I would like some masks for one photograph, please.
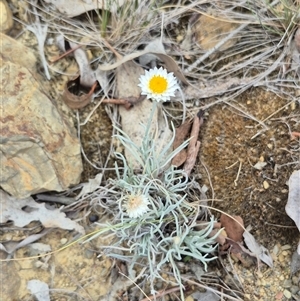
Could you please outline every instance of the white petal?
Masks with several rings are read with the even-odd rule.
[[[158,70],[156,66],[154,69],[150,69],[149,71],[146,70],[144,75],[140,75],[140,82],[138,85],[141,89],[141,94],[147,96],[147,98],[151,98],[151,99],[159,102],[160,101],[166,101],[170,100],[170,97],[175,95],[175,91],[180,88],[175,77],[174,76],[173,72],[169,73],[168,74],[167,70],[161,67]],[[149,83],[150,81],[154,76],[160,76],[166,79],[167,83],[167,87],[165,92],[160,93],[156,93],[150,89]]]

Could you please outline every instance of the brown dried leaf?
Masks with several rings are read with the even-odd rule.
[[[204,111],[200,110],[194,119],[192,128],[191,133],[190,135],[191,139],[188,146],[187,153],[187,158],[184,165],[183,169],[187,174],[189,176],[195,164],[196,160],[200,147],[200,141],[198,141],[198,137],[201,125],[203,124],[203,117]]]
[[[187,121],[185,122],[177,128],[176,127],[176,132],[174,141],[173,145],[173,149],[175,149],[178,147],[187,139],[189,131],[190,131],[192,123],[189,121]],[[178,153],[176,155],[172,160],[172,165],[176,166],[177,167],[181,166],[186,160],[187,156],[187,151],[185,148]]]
[[[89,104],[90,103],[92,99],[93,93],[97,85],[97,82],[92,86],[90,90],[86,93],[86,88],[82,87],[80,84],[80,77],[77,77],[77,78],[68,82],[65,87],[63,94],[63,99],[68,106],[73,109],[77,109],[82,108]]]
[[[225,230],[223,229],[218,235],[215,239],[217,243],[219,243],[222,247],[226,242],[227,234]],[[209,237],[212,237],[217,234],[220,229],[213,229],[209,235]]]
[[[220,220],[222,227],[224,227],[226,231],[228,237],[234,241],[238,242],[242,242],[243,240],[244,226],[243,219],[239,216],[235,216],[235,215],[231,217],[225,214],[222,214],[220,218]]]
[[[233,241],[229,238],[227,238],[226,241],[226,245],[229,246],[229,250],[232,257],[238,259],[245,267],[249,267],[253,265],[255,261],[255,259],[258,260],[257,263],[259,268],[260,261],[259,263],[259,258],[256,257],[255,254],[252,253],[243,246],[242,243]]]

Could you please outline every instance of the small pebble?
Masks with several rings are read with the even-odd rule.
[[[4,241],[9,241],[13,240],[13,238],[12,234],[8,233],[9,234],[5,234],[4,237]]]
[[[38,260],[39,261],[34,262],[34,266],[37,268],[40,268],[44,263]]]
[[[284,296],[288,299],[291,299],[292,295],[290,291],[286,290],[283,291]]]
[[[284,262],[285,259],[283,255],[281,253],[278,257],[279,262]]]
[[[285,278],[284,275],[280,275],[279,279],[282,281],[286,279]]]
[[[65,245],[67,243],[68,239],[66,238],[62,238],[60,241],[61,246],[62,245]]]
[[[261,279],[262,278],[264,277],[263,273],[262,273],[258,271],[257,273],[257,277]]]
[[[298,286],[294,285],[290,288],[291,293],[293,294],[297,294],[300,290]]]
[[[264,190],[265,188],[266,190],[270,187],[269,183],[265,180],[263,183]]]
[[[292,285],[292,280],[288,279],[286,279],[283,283],[282,287],[283,286],[285,288],[290,288]]]
[[[288,254],[288,252],[287,251],[283,251],[282,254],[283,256],[287,256]]]
[[[300,280],[297,276],[293,276],[292,278],[292,282],[294,285],[298,285],[298,284]]]
[[[93,223],[99,220],[99,216],[95,214],[91,214],[89,217],[89,221]]]
[[[291,245],[287,245],[289,244],[282,246],[281,249],[283,250],[287,250],[291,249]]]
[[[177,43],[178,42],[180,42],[184,39],[183,35],[178,35],[176,38]]]
[[[261,281],[261,285],[264,286],[266,286],[266,282],[263,278]]]
[[[278,292],[275,297],[276,300],[282,300],[283,294],[283,292]]]
[[[279,252],[279,246],[277,245],[275,245],[273,249],[273,254],[277,256]]]
[[[95,253],[93,253],[95,252],[87,249],[85,249],[84,254],[85,258],[90,259],[94,256]]]

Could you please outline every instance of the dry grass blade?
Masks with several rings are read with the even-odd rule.
[[[236,297],[232,296],[227,293],[223,292],[223,290],[227,291],[229,289],[225,287],[220,286],[222,285],[217,285],[218,289],[211,287],[208,286],[208,285],[197,282],[192,280],[185,277],[182,277],[186,282],[196,286],[197,287],[210,291],[211,291],[222,298],[227,298],[227,300],[238,301],[243,301],[243,299],[237,296]],[[235,292],[231,290],[231,294],[232,293],[237,294]],[[216,285],[215,283],[214,285]]]

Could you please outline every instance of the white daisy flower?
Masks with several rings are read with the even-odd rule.
[[[169,101],[171,96],[175,96],[175,92],[179,87],[177,80],[173,74],[173,72],[169,73],[161,67],[158,70],[156,66],[154,69],[150,69],[149,71],[145,70],[145,75],[140,75],[140,83],[138,86],[142,89],[141,95],[147,95],[147,98],[158,102],[163,101],[161,102]]]
[[[147,197],[148,196],[146,196],[142,194],[130,194],[132,195],[128,195],[126,202],[124,206],[130,218],[137,218],[141,216],[146,212],[149,210],[148,205],[150,203]]]

